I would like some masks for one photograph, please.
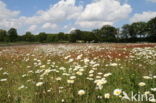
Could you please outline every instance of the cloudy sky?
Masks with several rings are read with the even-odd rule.
[[[156,17],[156,0],[0,0],[0,27],[1,29],[5,29],[7,30],[12,27],[17,28],[18,32],[22,34],[27,31],[30,31],[34,33],[38,33],[43,31],[48,33],[63,32],[68,32],[71,30],[76,29],[74,28],[85,30],[90,30],[94,29],[99,28],[103,25],[108,24],[113,25],[117,27],[121,27],[123,24],[140,21],[147,21],[151,18]]]

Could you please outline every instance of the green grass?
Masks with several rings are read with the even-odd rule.
[[[26,42],[20,41],[22,42],[0,42],[0,47],[7,46],[11,46],[22,45],[26,45],[37,44],[41,44],[38,42]]]

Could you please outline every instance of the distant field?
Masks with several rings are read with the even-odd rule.
[[[9,46],[0,44],[0,103],[147,103],[156,102],[156,43],[120,44],[114,43],[110,44],[105,43],[99,44],[86,44],[80,43],[70,44],[38,44],[28,45],[28,44]]]
[[[38,42],[12,42],[14,43],[8,42],[0,42],[0,47],[7,46],[13,46],[24,45],[28,45],[37,44],[41,44]]]

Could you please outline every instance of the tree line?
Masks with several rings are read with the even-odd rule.
[[[66,34],[62,32],[55,34],[50,34],[43,32],[40,33],[36,35],[31,33],[32,32],[27,32],[23,35],[18,35],[17,31],[15,28],[11,28],[7,31],[2,29],[0,29],[0,42],[17,42],[19,41],[34,42],[48,43],[53,42],[156,42],[156,17],[154,18],[153,18],[147,22],[135,22],[131,24],[127,24],[123,25],[120,29],[110,25],[105,25],[99,29],[97,29],[90,31],[82,31],[77,29],[72,31],[68,34]]]

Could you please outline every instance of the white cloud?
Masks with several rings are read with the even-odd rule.
[[[126,4],[121,5],[119,1],[115,0],[95,0],[95,1],[87,5],[86,6],[78,19],[77,23],[75,24],[78,24],[83,27],[96,27],[94,26],[98,27],[103,25],[104,24],[112,24],[117,21],[123,19],[127,18],[129,14],[130,12],[131,14],[132,9],[130,5]]]
[[[32,25],[26,30],[29,31],[35,31],[37,29],[37,25]]]
[[[47,29],[48,28],[55,28],[57,27],[56,23],[63,22],[67,20],[76,19],[81,12],[83,7],[81,6],[76,6],[76,0],[60,0],[59,2],[55,4],[50,6],[47,10],[44,11],[42,10],[37,11],[35,15],[34,13],[34,16],[28,17],[23,16],[19,17],[17,17],[20,12],[18,11],[12,11],[6,8],[6,4],[4,2],[0,1],[0,22],[1,20],[0,26],[3,27],[7,28],[14,27],[19,28],[17,27],[27,26],[29,27],[28,30],[33,31],[34,31],[35,27],[35,25],[43,25],[42,29],[43,28]],[[53,24],[48,23],[48,24],[45,22],[50,22]]]
[[[0,1],[0,27],[6,29],[10,27],[17,27],[18,26],[18,22],[16,25],[15,23],[16,19],[15,19],[19,14],[20,12],[19,11],[15,11],[9,10],[4,2]]]
[[[92,29],[93,28],[97,28],[107,24],[113,25],[114,22],[124,19],[128,17],[129,13],[131,13],[132,9],[130,5],[126,4],[121,5],[119,0],[94,0],[90,3],[85,6],[80,5],[76,5],[76,0],[59,0],[56,4],[52,5],[46,10],[40,10],[36,12],[33,16],[25,17],[27,16],[19,16],[20,11],[17,11],[9,10],[4,2],[0,1],[0,27],[7,28],[14,27],[24,32],[27,30],[33,32],[41,32],[38,30],[46,31],[44,32],[49,31],[53,29],[59,28],[59,31],[67,30],[73,27],[64,25],[73,25],[74,27],[83,28],[88,28]]]
[[[41,10],[37,11],[35,15],[30,17],[27,17],[23,16],[19,18],[18,17],[18,21],[23,21],[23,25],[22,23],[21,26],[26,25],[43,25],[41,26],[40,26],[42,30],[45,29],[46,29],[45,31],[49,29],[54,29],[55,27],[55,30],[58,26],[57,24],[61,22],[61,23],[68,20],[72,20],[73,18],[73,20],[77,19],[78,16],[81,12],[83,8],[82,6],[76,6],[76,0],[60,0],[59,2],[53,5],[49,5],[51,6],[46,10]],[[31,30],[30,28],[29,30]]]
[[[15,22],[18,20],[14,19],[7,19],[3,18],[5,19],[0,19],[0,28],[7,29],[12,28],[10,27],[18,28],[20,24],[21,23]]]
[[[99,21],[79,21],[78,23],[81,27],[86,28],[98,28],[103,26],[104,25],[113,25],[113,22],[109,22],[103,21],[105,22]]]
[[[134,16],[129,20],[132,22],[134,22],[145,21],[145,22],[151,19],[152,18],[156,17],[156,12],[148,11],[146,12],[134,14]]]
[[[17,11],[14,11],[7,9],[6,4],[1,1],[0,2],[0,20],[6,18],[4,19],[12,18],[18,16],[18,14],[21,12]]]
[[[56,24],[48,23],[44,23],[46,24],[43,24],[42,28],[45,29],[55,29],[59,26]]]
[[[81,12],[82,11],[82,7],[80,6],[76,6],[75,4],[76,0],[60,0],[59,2],[55,4],[50,6],[49,9],[44,11],[42,10],[37,11],[36,15],[32,17],[23,17],[23,19],[26,19],[26,23],[32,24],[34,23],[38,23],[53,22],[62,22],[66,20],[76,19]]]

